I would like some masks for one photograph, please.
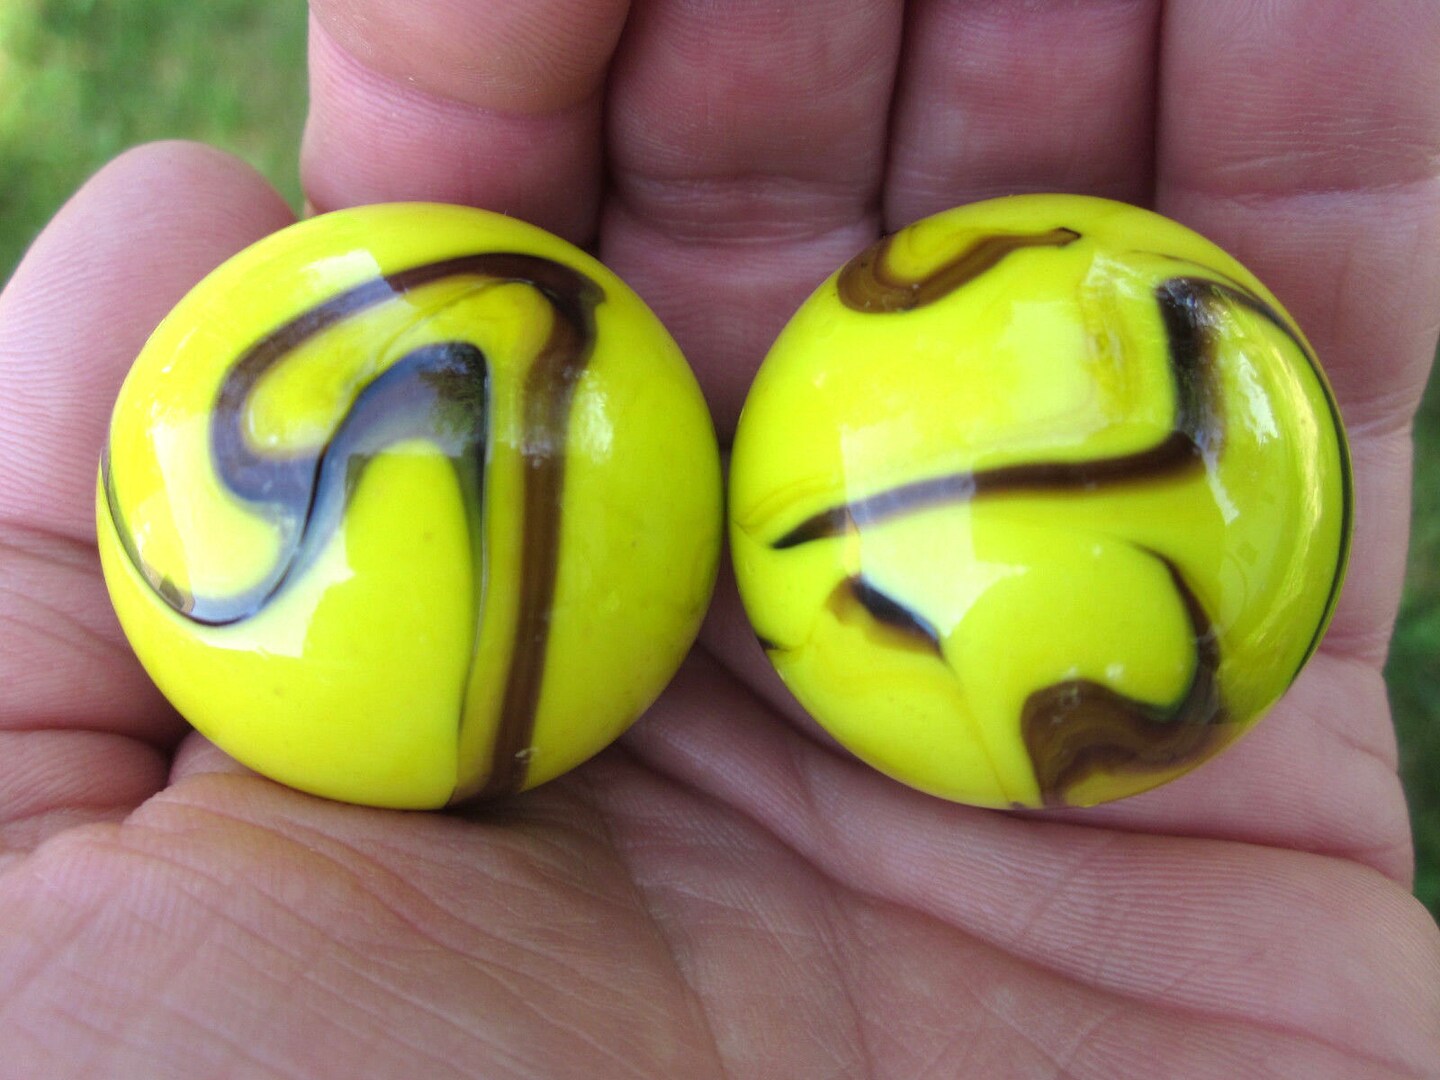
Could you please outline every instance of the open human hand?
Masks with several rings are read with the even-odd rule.
[[[1203,231],[1252,266],[1307,329],[1330,373],[1353,436],[1358,526],[1348,584],[1326,644],[1281,705],[1237,749],[1163,789],[1095,810],[1010,814],[949,805],[901,787],[839,753],[799,717],[758,651],[727,580],[696,650],[663,698],[618,745],[565,778],[513,799],[448,814],[397,813],[327,803],[251,776],[183,727],[135,664],[109,611],[94,552],[93,471],[117,385],[151,327],[195,280],[242,246],[290,222],[287,207],[253,172],[212,150],[168,143],[128,153],[87,184],[40,238],[0,302],[0,1076],[174,1076],[1367,1077],[1434,1075],[1440,1061],[1440,932],[1406,890],[1412,857],[1381,670],[1398,599],[1407,522],[1409,426],[1433,353],[1440,300],[1440,9],[1427,0],[1274,2],[819,0],[802,3],[625,0],[317,0],[304,182],[317,209],[408,197],[472,203],[532,220],[593,249],[648,299],[694,363],[724,440],[767,343],[814,284],[886,229],[983,195],[1072,190],[1150,205]]]

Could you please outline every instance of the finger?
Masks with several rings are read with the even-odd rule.
[[[167,756],[151,745],[120,736],[87,731],[0,732],[0,846],[0,873],[52,835],[76,826],[103,821],[119,821],[166,784]]]
[[[255,777],[259,775],[227,754],[198,732],[192,730],[184,739],[177,748],[171,763],[168,783],[175,785],[193,777],[208,775],[246,776]]]
[[[93,547],[57,536],[0,526],[0,687],[0,731],[97,730],[166,745],[181,727],[131,653],[112,612]]]
[[[95,473],[109,411],[126,370],[155,324],[193,283],[233,252],[290,221],[284,202],[253,169],[213,150],[186,144],[158,144],[130,152],[103,170],[72,199],[37,241],[0,299],[0,688],[0,856],[32,846],[45,836],[79,821],[118,818],[165,784],[170,746],[183,726],[154,689],[129,651],[107,601],[93,546]]]
[[[481,206],[532,221],[581,244],[591,240],[601,177],[601,91],[610,55],[624,22],[628,0],[531,0],[523,5],[490,0],[432,0],[403,4],[379,0],[314,0],[310,56],[311,108],[302,154],[302,175],[309,200],[319,211],[388,200],[429,200]]]
[[[1160,1059],[1166,1076],[1352,1076],[1366,1050],[1274,1026],[1170,1007],[1126,988],[1089,988],[1038,950],[1011,951],[1011,943],[1051,897],[1058,907],[1080,907],[1094,919],[1081,933],[1116,937],[1113,954],[1170,945],[1160,934],[1126,940],[1137,909],[1151,903],[1182,919],[1183,894],[1134,896],[1119,889],[1092,903],[1088,880],[1042,893],[1030,909],[1014,910],[1019,929],[984,940],[937,904],[916,912],[887,874],[862,875],[849,859],[872,854],[845,849],[846,831],[826,831],[820,802],[805,829],[832,840],[831,857],[818,867],[790,842],[796,826],[777,836],[753,806],[729,807],[649,769],[632,756],[604,755],[586,768],[617,846],[691,984],[707,1003],[715,1039],[735,1075],[982,1076],[1153,1077]],[[928,838],[938,845],[901,863],[912,878],[938,871],[932,864],[964,846],[968,870],[1005,852],[971,850],[965,812],[958,811]],[[956,876],[949,906],[984,912],[994,896]],[[1193,937],[1163,960],[1193,979]],[[1114,837],[1113,862],[1144,849],[1135,838]],[[1409,1050],[1421,1062],[1437,1042],[1422,1035]],[[1209,931],[1221,936],[1235,932],[1216,919]],[[1197,909],[1188,921],[1207,923],[1208,915]],[[863,803],[849,807],[859,819],[870,807]],[[1105,845],[1079,843],[1088,856]],[[1365,1077],[1396,1075],[1364,1068]],[[744,768],[738,754],[724,764]]]
[[[1327,645],[1380,664],[1398,603],[1407,517],[1405,429],[1416,407],[1435,345],[1440,292],[1440,6],[1425,0],[1378,5],[1342,0],[1235,3],[1171,4],[1166,8],[1161,85],[1163,128],[1158,150],[1157,201],[1161,210],[1204,232],[1249,265],[1279,295],[1311,337],[1332,379],[1353,437],[1359,507],[1349,581]]]
[[[1081,4],[1066,0],[1024,4],[922,0],[910,7],[893,124],[884,206],[886,229],[896,229],[917,219],[980,198],[1031,191],[1057,191],[1099,195],[1147,205],[1152,195],[1155,51],[1160,0],[1112,0]]]
[[[1434,1052],[1439,938],[1425,910],[1399,886],[1368,869],[1324,857],[1233,843],[1127,834],[950,805],[901,787],[863,766],[817,750],[795,732],[762,716],[731,682],[712,677],[695,665],[673,695],[627,738],[627,745],[646,765],[747,815],[847,891],[910,909],[1071,981],[1158,1008],[1206,1016],[1230,1026],[1258,1025],[1422,1073]]]
[[[0,522],[88,542],[94,539],[94,478],[110,410],[126,370],[157,323],[193,284],[236,250],[294,220],[283,201],[256,172],[217,151],[189,144],[162,143],[129,152],[104,169],[69,202],[33,246],[0,297]]]
[[[883,168],[887,116],[901,26],[898,1],[836,0],[784,5],[755,0],[719,5],[698,0],[643,0],[637,4],[612,73],[608,141],[614,187],[602,224],[602,257],[644,295],[673,333],[700,376],[722,437],[728,436],[753,373],[775,334],[809,290],[878,234],[877,199]]]

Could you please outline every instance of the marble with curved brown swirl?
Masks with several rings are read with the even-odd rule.
[[[1165,329],[1176,404],[1172,430],[1152,446],[1127,454],[1084,461],[1038,461],[939,475],[905,483],[827,507],[786,530],[771,546],[781,550],[835,537],[924,510],[1007,493],[1046,491],[1081,493],[1181,476],[1203,468],[1206,457],[1218,451],[1224,436],[1223,405],[1214,368],[1218,336],[1226,305],[1242,306],[1274,325],[1298,347],[1324,386],[1318,363],[1299,333],[1274,307],[1235,280],[1179,273],[1161,282],[1152,292]],[[1094,772],[1148,771],[1173,768],[1208,755],[1215,747],[1227,714],[1217,683],[1220,650],[1215,630],[1179,567],[1153,551],[1165,564],[1192,623],[1196,665],[1189,689],[1177,705],[1164,709],[1130,699],[1094,682],[1070,681],[1036,691],[1026,702],[1021,719],[1022,734],[1045,804],[1064,804],[1068,792]],[[914,280],[902,278],[887,263],[890,241],[881,242],[847,264],[836,280],[838,296],[849,309],[876,315],[898,314],[931,304],[970,283],[1014,254],[1028,249],[1065,247],[1082,239],[1080,232],[1064,227],[1031,234],[998,234],[979,238],[943,265]],[[896,598],[856,590],[857,577],[840,586],[871,609],[877,621],[905,631],[914,642],[930,639],[938,652],[938,638],[923,618]],[[1342,547],[1330,601],[1332,605],[1346,555],[1351,507],[1348,461],[1342,460],[1343,498]],[[1315,649],[1322,628],[1318,626],[1306,657]],[[1337,430],[1339,418],[1327,393]]]
[[[116,493],[108,452],[102,456],[102,485],[119,540],[134,566],[166,604],[190,621],[215,627],[236,623],[256,615],[308,567],[337,528],[369,462],[386,447],[409,438],[424,437],[451,460],[466,511],[474,570],[473,624],[479,629],[484,550],[481,521],[490,386],[487,359],[474,344],[464,341],[430,342],[409,352],[368,382],[324,445],[287,455],[258,451],[245,436],[245,420],[252,393],[266,375],[303,344],[339,322],[421,287],[448,279],[471,278],[533,286],[547,299],[555,313],[550,335],[530,365],[524,382],[522,452],[525,464],[520,526],[527,540],[522,547],[514,644],[489,771],[478,791],[456,791],[455,799],[519,791],[525,782],[525,750],[530,742],[544,674],[550,614],[557,576],[566,442],[574,387],[589,360],[595,337],[594,308],[604,297],[599,285],[570,267],[533,255],[500,252],[471,254],[417,266],[365,281],[302,313],[260,339],[237,358],[223,380],[214,405],[210,439],[212,464],[223,485],[273,522],[280,532],[280,553],[268,575],[254,587],[231,596],[194,595],[180,589],[141,555]]]

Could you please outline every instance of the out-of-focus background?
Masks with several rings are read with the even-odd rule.
[[[262,170],[296,206],[300,198],[295,156],[305,111],[305,4],[289,0],[0,0],[0,282],[6,281],[27,245],[68,195],[96,168],[125,148],[150,139],[180,137],[206,141],[235,152]],[[1433,380],[1417,422],[1414,521],[1406,596],[1387,672],[1418,849],[1416,893],[1440,915],[1440,384]]]

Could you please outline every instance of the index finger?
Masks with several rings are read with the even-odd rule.
[[[592,238],[602,176],[601,107],[604,77],[628,9],[628,0],[419,0],[402,4],[386,0],[313,0],[310,49],[311,109],[302,152],[302,176],[310,203],[320,211],[365,203],[419,199],[474,205],[524,218],[582,245]]]

